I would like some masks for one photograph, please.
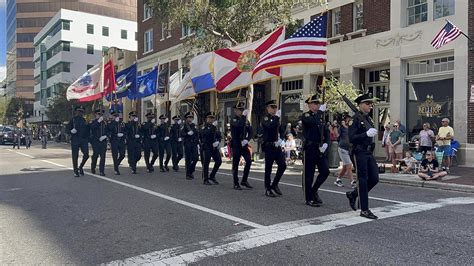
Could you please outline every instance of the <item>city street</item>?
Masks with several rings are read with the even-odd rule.
[[[199,162],[194,180],[186,180],[181,166],[180,172],[160,173],[157,166],[152,174],[146,173],[143,160],[139,163],[138,175],[132,175],[125,158],[121,168],[122,176],[113,175],[109,150],[105,177],[89,173],[90,159],[87,164],[85,177],[73,178],[69,146],[64,144],[55,144],[46,150],[35,144],[31,149],[11,150],[11,146],[0,146],[0,264],[144,264],[186,264],[190,263],[223,265],[230,264],[250,265],[289,264],[440,264],[464,265],[472,264],[474,233],[471,226],[474,215],[474,194],[383,184],[378,184],[370,194],[370,208],[380,219],[375,221],[362,218],[350,208],[344,192],[349,189],[335,187],[331,176],[319,194],[324,202],[323,207],[313,208],[305,206],[301,186],[301,173],[286,171],[280,187],[284,195],[276,198],[265,198],[263,186],[263,169],[251,171],[249,182],[254,186],[253,190],[233,191],[230,164],[224,163],[217,177],[220,185],[202,186]]]

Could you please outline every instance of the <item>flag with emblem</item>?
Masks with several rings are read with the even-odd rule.
[[[447,23],[435,37],[432,41],[431,44],[435,49],[438,49],[450,42],[454,41],[457,37],[462,34],[462,31],[457,27],[453,24],[451,22],[447,21]]]
[[[261,55],[264,54],[274,48],[284,40],[285,31],[283,27],[279,27],[278,29],[261,39],[252,43],[248,42],[231,48],[221,49],[214,51],[214,72],[217,92],[227,92],[249,86],[251,84],[274,78],[278,78],[280,75],[280,69],[276,68],[264,71],[252,77],[252,72]]]
[[[92,101],[98,99],[102,97],[103,87],[103,67],[101,62],[91,68],[85,73],[77,80],[69,86],[66,93],[66,97],[68,101],[73,99],[77,99],[82,102]]]
[[[128,95],[131,90],[135,90],[136,82],[137,66],[138,65],[134,64],[129,67],[125,69],[120,71],[115,74],[116,86],[115,94],[114,94],[112,98],[109,94],[107,97],[107,100],[110,101],[113,99],[117,99],[128,96]]]
[[[263,71],[267,71],[284,66],[304,64],[325,64],[327,59],[326,54],[327,48],[327,13],[326,13],[317,17],[293,34],[287,39],[277,46],[271,49],[260,57],[253,71],[253,75],[257,75]]]

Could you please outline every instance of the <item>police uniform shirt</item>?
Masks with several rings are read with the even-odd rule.
[[[199,133],[195,127],[195,125],[194,123],[188,124],[186,123],[183,127],[182,131],[182,135],[184,138],[185,145],[186,144],[198,144],[199,142]],[[195,133],[192,135],[188,135],[189,130],[190,131],[192,131]]]
[[[106,135],[106,128],[107,126],[105,122],[106,121],[98,122],[97,118],[90,123],[91,135],[92,140],[96,140],[99,141],[99,138],[105,135]]]
[[[280,118],[277,116],[275,116],[268,114],[263,118],[262,124],[263,134],[263,142],[266,143],[273,143],[279,140],[279,134],[283,133],[278,131],[280,130],[281,132],[280,125]]]
[[[144,138],[147,139],[151,139],[151,135],[154,135],[156,132],[155,124],[150,121],[146,121],[148,122],[143,123],[141,127],[141,130]]]
[[[110,122],[109,123],[107,127],[108,135],[110,139],[115,141],[116,140],[125,141],[125,125],[122,121],[117,122],[117,121],[114,120]],[[118,137],[117,134],[120,133],[124,134],[122,137]]]
[[[249,141],[250,141],[251,135],[251,130],[249,125],[245,116],[236,116],[232,119],[231,124],[231,138],[232,144],[240,146],[242,141],[245,139]]]
[[[324,127],[324,134],[323,143],[329,144],[329,131],[324,124],[322,117],[325,114],[321,111],[313,112],[310,110],[302,114],[301,120],[303,125],[303,133],[305,141],[314,143],[321,144],[321,128]]]
[[[365,148],[369,146],[373,143],[373,138],[369,137],[368,137],[366,133],[368,129],[372,128],[372,125],[369,124],[369,121],[371,121],[371,118],[367,115],[364,114],[360,112],[357,113],[357,114],[353,116],[352,125],[349,126],[349,139],[351,143],[355,146],[359,145],[364,147]]]
[[[166,137],[170,137],[170,132],[169,125],[166,123],[162,123],[164,124],[159,125],[157,129],[158,137],[159,135],[159,140],[160,142],[164,142],[165,141],[164,138]]]
[[[212,124],[208,123],[206,123],[203,127],[201,133],[203,145],[203,148],[212,148],[213,143],[217,141],[221,142],[221,135],[217,128],[217,127]]]
[[[74,134],[71,133],[71,140],[74,141],[81,139],[88,139],[90,134],[89,129],[89,127],[85,119],[81,116],[75,116],[75,117],[71,119],[67,127],[69,133],[74,127],[78,131]]]
[[[179,124],[176,123],[172,125],[170,131],[170,139],[175,142],[178,142],[178,139],[182,137],[180,136],[181,126]]]
[[[141,135],[139,138],[134,137],[136,136],[134,135],[140,135],[140,126],[138,122],[132,121],[128,121],[130,122],[127,122],[126,126],[127,140],[130,141],[138,141],[139,143]]]

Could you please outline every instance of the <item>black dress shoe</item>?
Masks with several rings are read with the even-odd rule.
[[[241,190],[243,189],[239,186],[241,185],[234,185],[233,189],[234,187],[234,190]]]
[[[192,176],[188,175],[186,177],[187,180],[191,180],[194,179]]]
[[[306,201],[306,205],[313,207],[320,207],[320,204],[316,203],[318,202],[312,201]]]
[[[254,188],[246,181],[245,182],[241,182],[241,184],[240,185],[245,187],[249,189],[250,189]]]
[[[212,179],[208,179],[214,184],[217,185],[220,183],[214,178],[210,178]]]
[[[136,169],[132,169],[132,174],[137,174],[137,173]]]
[[[357,197],[353,195],[354,194],[350,191],[348,192],[346,192],[346,197],[348,198],[349,202],[351,208],[355,211],[357,210],[356,205],[356,199]]]
[[[160,172],[166,172],[164,168],[162,167],[160,167]]]
[[[120,175],[120,172],[118,170],[113,173],[116,175]]]
[[[147,169],[148,173],[153,173],[154,172],[154,168],[152,167],[150,167]]]
[[[373,214],[370,210],[365,210],[367,211],[362,211],[360,212],[360,216],[368,219],[378,219],[378,217]]]
[[[100,172],[99,176],[100,175],[101,176],[105,176],[105,173],[104,172]]]
[[[95,169],[91,169],[91,173],[94,174],[96,174],[96,170]]]
[[[317,191],[316,193],[315,191],[314,197],[314,201],[319,204],[322,204],[323,202],[319,196]]]
[[[83,176],[84,176],[84,172],[82,167],[78,169],[80,175]]]
[[[169,170],[168,166],[165,166],[164,168],[168,173],[169,171]]]
[[[277,194],[281,196],[282,194],[281,190],[279,189],[278,185],[275,185],[270,188]]]
[[[79,177],[79,172],[78,171],[74,171],[74,177]]]
[[[213,185],[208,181],[210,180],[206,180],[202,183],[205,185]]]
[[[272,191],[271,189],[267,189],[265,192],[265,196],[270,197],[276,197],[276,196]]]

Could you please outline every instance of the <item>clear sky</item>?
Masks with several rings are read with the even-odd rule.
[[[0,0],[0,82],[4,79],[6,71],[6,0]]]

